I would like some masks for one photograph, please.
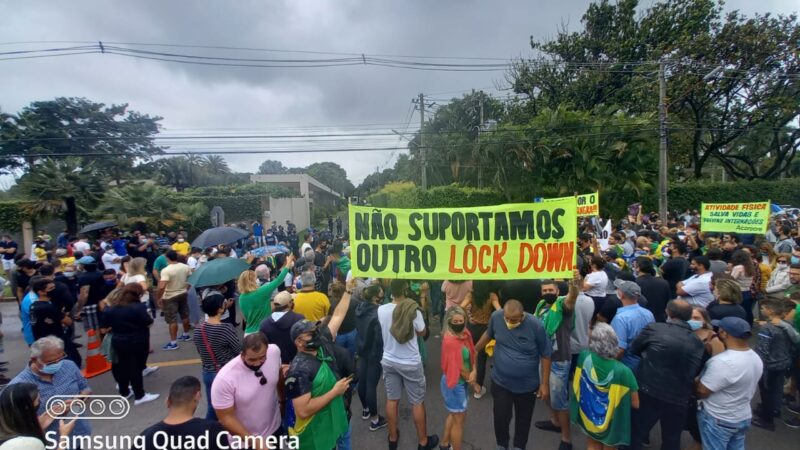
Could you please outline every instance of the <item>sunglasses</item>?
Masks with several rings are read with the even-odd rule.
[[[267,380],[263,374],[264,373],[260,370],[258,370],[254,372],[254,374],[256,377],[260,377],[260,385],[264,386],[265,385],[266,385],[268,381]]]

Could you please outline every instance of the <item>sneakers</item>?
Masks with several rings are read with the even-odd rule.
[[[487,392],[486,387],[484,386],[482,386],[479,392],[474,393],[473,396],[476,399],[481,399]]]
[[[179,341],[188,341],[192,340],[192,337],[188,334],[185,333],[176,339]]]
[[[426,446],[418,445],[418,450],[432,450],[438,447],[439,441],[438,435],[431,435],[427,437],[427,442]]]
[[[153,401],[159,398],[160,394],[146,393],[145,394],[142,398],[134,400],[134,405],[138,406],[139,405]]]
[[[800,416],[796,416],[790,419],[783,419],[784,424],[788,427],[795,429],[800,429]]]
[[[543,430],[557,433],[561,433],[561,427],[554,424],[549,420],[542,421],[538,421],[534,424],[536,428]]]
[[[363,410],[362,408],[362,414],[361,416],[362,420],[368,420],[370,417],[370,411],[368,408],[364,408]]]
[[[170,342],[162,346],[162,350],[170,351],[175,350],[176,350],[180,347],[175,343]]]
[[[159,366],[147,366],[142,372],[142,376],[147,376],[159,370]]]
[[[753,416],[751,423],[754,426],[770,431],[774,431],[775,427],[774,422],[766,420],[758,416]]]
[[[791,412],[796,414],[800,414],[800,403],[798,402],[794,402],[792,403],[788,403],[786,406],[787,410]]]
[[[400,436],[399,428],[397,431],[397,440],[395,441],[391,441],[389,436],[387,436],[389,450],[397,450]]]
[[[371,432],[377,431],[380,429],[385,428],[388,424],[387,420],[383,417],[379,416],[377,422],[371,421],[370,424],[369,428]]]

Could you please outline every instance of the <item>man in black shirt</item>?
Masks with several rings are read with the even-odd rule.
[[[502,307],[509,300],[513,299],[522,303],[524,311],[530,314],[534,314],[539,301],[541,300],[541,280],[509,280],[500,283],[499,293],[499,297]]]
[[[687,249],[686,244],[678,239],[672,239],[669,245],[670,259],[663,263],[661,267],[662,278],[668,282],[670,293],[670,300],[677,297],[676,287],[678,283],[688,278],[690,262],[686,257]]]
[[[169,411],[164,420],[144,430],[141,435],[144,439],[143,450],[154,450],[163,448],[164,440],[164,435],[169,437],[170,448],[202,448],[208,450],[217,450],[230,448],[227,433],[219,422],[193,417],[201,398],[201,388],[200,381],[192,376],[185,376],[178,379],[171,385],[167,403]]]
[[[64,350],[68,358],[80,368],[82,360],[80,354],[71,339],[65,339],[65,327],[72,325],[72,319],[67,315],[57,306],[51,302],[51,296],[55,288],[55,283],[50,279],[42,277],[32,281],[31,289],[39,298],[31,304],[30,313],[31,328],[35,340],[51,335],[58,337],[64,341]]]
[[[640,287],[643,295],[648,301],[645,307],[653,313],[656,322],[662,323],[666,321],[666,306],[668,301],[671,300],[669,285],[664,279],[655,277],[655,271],[652,260],[647,257],[637,257],[636,264],[637,275],[636,282]]]
[[[16,282],[17,290],[16,294],[19,302],[23,299],[27,291],[31,278],[38,273],[37,272],[34,262],[28,259],[23,259],[16,262],[17,269]]]

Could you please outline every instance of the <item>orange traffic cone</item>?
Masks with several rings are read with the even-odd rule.
[[[83,371],[84,378],[91,378],[111,370],[111,365],[101,353],[100,349],[101,345],[99,338],[93,329],[88,330],[88,351],[85,368]]]

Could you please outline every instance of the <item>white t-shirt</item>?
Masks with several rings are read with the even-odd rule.
[[[585,294],[591,297],[606,297],[606,289],[609,281],[606,272],[601,270],[602,271],[592,272],[586,275],[583,282],[592,286],[589,290],[585,291]]]
[[[308,250],[313,250],[312,246],[309,243],[305,242],[301,245],[300,252],[300,256],[305,255],[305,252]]]
[[[713,393],[707,398],[702,400],[705,410],[713,417],[729,422],[738,422],[751,419],[752,415],[750,403],[754,395],[763,370],[763,364],[759,356],[753,350],[749,349],[747,351],[727,350],[711,358],[707,363],[700,382]]]
[[[26,436],[17,436],[6,441],[0,446],[0,450],[45,450],[45,446],[43,442],[37,438]]]
[[[392,316],[396,306],[393,302],[379,307],[377,312],[383,340],[384,344],[383,359],[392,362],[399,364],[414,365],[422,362],[416,335],[408,342],[401,344],[393,337],[390,331],[392,323]],[[425,323],[421,313],[418,309],[413,325],[416,332],[422,332],[425,328]]]
[[[187,259],[187,265],[193,270],[195,270],[198,266],[198,261],[195,257],[191,256],[190,255]]]
[[[102,261],[106,269],[113,269],[117,272],[119,272],[121,265],[120,261],[120,257],[115,253],[111,253],[105,252],[102,257]]]
[[[124,285],[135,283],[139,283],[146,282],[146,277],[140,274],[136,275],[130,275],[126,274],[122,277],[122,281]],[[141,303],[147,303],[149,300],[149,293],[146,289],[141,298]]]
[[[711,279],[713,274],[711,272],[707,272],[701,275],[695,275],[686,280],[683,281],[683,290],[689,295],[682,298],[692,305],[697,305],[705,308],[709,304],[714,301],[714,297],[711,291],[710,286]]]

